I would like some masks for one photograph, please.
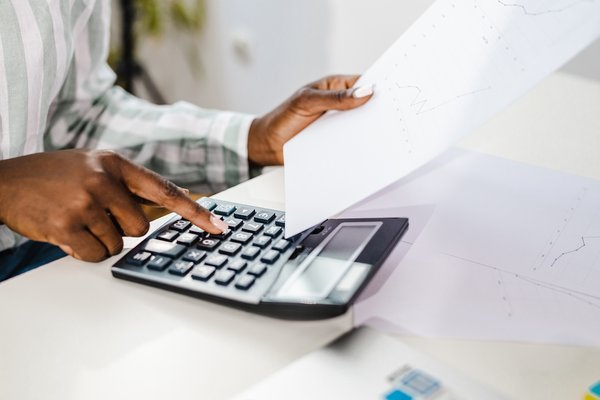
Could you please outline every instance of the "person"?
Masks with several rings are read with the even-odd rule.
[[[132,96],[115,85],[115,75],[107,65],[110,12],[110,0],[78,0],[49,2],[45,0],[5,0],[0,5],[0,281],[67,254],[84,261],[97,262],[123,251],[122,235],[141,236],[149,230],[149,224],[140,207],[140,203],[149,202],[172,210],[210,233],[219,233],[228,228],[221,220],[189,198],[185,186],[206,192],[215,192],[236,184],[256,174],[260,166],[283,164],[283,144],[327,111],[352,109],[365,103],[372,95],[372,87],[352,88],[358,76],[330,76],[303,87],[274,110],[258,118],[244,114],[203,109],[182,101],[168,106],[158,106]]]

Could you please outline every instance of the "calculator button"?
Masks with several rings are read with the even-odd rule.
[[[217,247],[220,243],[220,241],[216,239],[208,239],[208,238],[200,241],[197,245],[199,249],[211,251]]]
[[[254,283],[256,279],[254,276],[246,274],[239,278],[235,284],[235,288],[242,290],[248,290]]]
[[[223,244],[222,244],[220,248],[219,249],[219,253],[220,253],[232,256],[236,254],[240,250],[242,246],[238,243],[227,242]]]
[[[228,259],[228,257],[224,255],[212,255],[212,256],[208,258],[205,262],[206,265],[213,266],[217,268],[220,268],[227,263]]]
[[[237,230],[243,223],[241,220],[233,218],[228,218],[223,221],[230,227],[231,230]]]
[[[217,207],[217,206],[216,202],[210,199],[203,199],[199,201],[198,204],[209,211],[211,211]]]
[[[234,271],[228,270],[220,270],[215,276],[215,280],[213,281],[217,284],[226,286],[227,285],[233,280],[236,275]]]
[[[191,226],[191,223],[189,221],[182,219],[180,219],[172,224],[170,228],[177,231],[181,232],[186,230],[187,229]]]
[[[228,231],[223,232],[220,234],[208,234],[206,237],[206,238],[211,239],[224,240],[228,238],[231,235],[232,231],[231,229],[226,230]]]
[[[269,250],[261,257],[261,261],[264,262],[268,264],[272,264],[278,259],[280,254],[278,251],[274,250]]]
[[[197,235],[190,233],[184,233],[177,239],[177,243],[189,246],[193,244],[199,239],[198,235]]]
[[[242,254],[241,257],[245,259],[251,260],[255,259],[260,252],[261,251],[258,247],[252,246],[247,248],[246,248]]]
[[[222,204],[216,207],[213,212],[218,215],[226,216],[230,216],[236,209],[236,207],[232,205]]]
[[[138,266],[142,266],[143,265],[150,259],[152,255],[147,252],[141,251],[132,256],[132,257],[128,258],[127,263],[130,264]]]
[[[257,277],[261,277],[267,270],[267,266],[265,264],[261,263],[257,263],[257,264],[252,265],[247,272],[249,274]]]
[[[186,251],[186,247],[178,244],[173,243],[155,239],[150,239],[145,245],[144,249],[150,252],[159,254],[173,258],[177,258]]]
[[[193,267],[194,266],[193,262],[183,261],[177,261],[168,269],[169,273],[180,276],[183,276],[187,274]]]
[[[244,225],[242,228],[243,231],[252,233],[256,233],[263,229],[263,224],[255,222],[249,222],[245,224]]]
[[[240,259],[236,260],[235,260],[230,263],[227,268],[236,272],[237,273],[241,272],[242,271],[246,268],[247,264],[248,263],[243,260]]]
[[[273,245],[272,249],[282,252],[284,252],[291,246],[291,242],[287,240],[283,239],[281,239]]]
[[[266,236],[262,236],[254,240],[253,245],[259,247],[263,249],[267,247],[271,242],[272,239],[270,237]]]
[[[206,252],[201,250],[191,250],[184,254],[185,255],[181,258],[186,261],[191,261],[196,263],[200,261],[206,256]]]
[[[258,222],[265,223],[269,223],[274,219],[275,215],[273,212],[263,211],[259,211],[261,212],[257,213],[254,219]]]
[[[150,261],[147,266],[148,269],[162,271],[170,264],[172,260],[170,258],[162,256],[152,256],[151,260]]]
[[[192,278],[198,280],[206,281],[211,278],[211,277],[215,272],[216,271],[215,267],[203,265],[204,266],[196,267],[194,268],[191,275]]]
[[[238,232],[234,234],[233,234],[231,238],[232,241],[246,245],[244,244],[246,244],[252,239],[253,235],[249,233],[243,232]]]
[[[168,241],[172,241],[180,234],[176,231],[170,230],[166,230],[159,234],[156,238],[162,240]]]
[[[250,218],[255,214],[255,210],[250,208],[243,207],[239,209],[234,213],[234,217],[246,220]]]
[[[203,230],[203,229],[196,226],[192,226],[189,230],[188,232],[191,233],[196,234],[200,236],[204,235],[207,232]]]
[[[280,235],[282,231],[282,228],[278,226],[270,226],[264,233],[265,235],[270,236],[274,238]]]
[[[276,225],[282,227],[286,226],[285,225],[285,214],[281,216],[275,221],[275,223]]]

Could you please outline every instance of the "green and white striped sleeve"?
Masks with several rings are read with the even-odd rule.
[[[166,106],[158,106],[133,96],[114,86],[115,76],[105,62],[108,51],[108,35],[109,11],[108,2],[97,1],[84,32],[74,39],[74,57],[45,132],[44,147],[48,150],[71,148],[104,149],[116,150],[135,162],[151,169],[182,186],[203,192],[217,192],[247,179],[250,175],[247,155],[247,142],[249,127],[254,117],[243,114],[203,109],[186,102],[180,102]]]
[[[46,133],[45,148],[50,149],[79,148],[116,150],[136,163],[153,170],[180,185],[202,192],[216,192],[248,179],[247,140],[248,131],[253,118],[242,114],[202,109],[185,102],[181,102],[166,106],[157,106],[130,95],[118,87],[112,87],[87,104],[79,102],[63,104],[56,110]]]

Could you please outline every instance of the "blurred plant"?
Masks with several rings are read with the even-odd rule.
[[[179,30],[193,33],[197,33],[202,29],[205,15],[205,0],[135,0],[136,5],[139,13],[139,27],[142,33],[157,37],[164,33],[165,25],[165,18],[168,18],[174,27]]]
[[[138,43],[147,38],[163,38],[167,27],[171,27],[188,37],[196,35],[201,32],[204,25],[206,12],[205,0],[127,0],[132,2],[136,16],[133,27],[134,42]],[[197,43],[193,40],[185,40],[181,42],[186,46],[186,57],[193,73],[197,74],[201,72],[201,63]],[[122,43],[113,39],[109,56],[109,63],[116,71],[122,59]]]

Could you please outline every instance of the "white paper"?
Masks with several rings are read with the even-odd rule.
[[[308,354],[270,376],[237,396],[232,400],[256,400],[279,399],[293,400],[322,399],[390,399],[394,397],[385,395],[397,387],[394,383],[399,370],[404,367],[424,372],[439,380],[444,390],[436,395],[428,397],[440,400],[473,399],[498,400],[506,397],[458,373],[395,339],[366,328],[362,328],[352,332],[323,348]]]
[[[409,235],[403,238],[403,250],[387,260],[383,269],[388,276],[384,283],[375,280],[355,304],[355,321],[357,325],[365,323],[390,331],[421,335],[500,340],[535,341],[600,346],[600,204],[600,181],[580,177],[475,153],[454,150],[353,208],[347,214],[380,214],[382,209],[399,210],[397,215],[410,217]],[[426,205],[431,214],[425,217],[419,204]]]
[[[376,92],[371,101],[359,109],[341,113],[329,113],[285,145],[286,236],[290,236],[334,215],[378,190],[394,182],[435,157],[464,135],[505,107],[586,46],[600,35],[600,0],[438,0],[362,77],[358,85],[375,84]]]

